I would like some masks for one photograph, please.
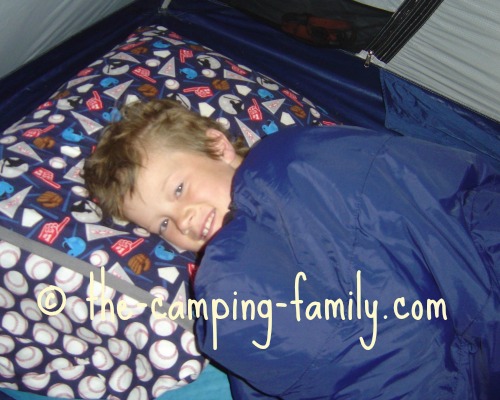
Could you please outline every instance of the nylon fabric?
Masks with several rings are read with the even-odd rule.
[[[270,136],[255,147],[238,171],[234,183],[234,217],[208,245],[195,280],[195,295],[209,304],[215,299],[223,299],[231,308],[227,318],[219,318],[221,309],[196,323],[199,345],[203,352],[243,380],[237,387],[238,398],[261,398],[260,391],[271,398],[294,399],[345,399],[404,398],[491,399],[498,376],[500,354],[494,344],[500,330],[498,263],[500,220],[496,210],[500,208],[500,167],[474,154],[415,139],[377,133],[358,128],[335,127],[294,131]],[[237,302],[244,299],[264,306],[271,302],[272,323],[263,313],[244,320]],[[346,318],[331,314],[326,318],[325,299],[343,301]],[[426,317],[427,300],[444,300],[444,306],[435,317]],[[297,281],[302,302],[299,323],[294,302]],[[246,396],[242,395],[245,382],[250,387]],[[261,351],[251,340],[261,345],[270,344]],[[219,346],[213,349],[214,338]]]
[[[474,113],[452,102],[448,101],[422,88],[418,87],[399,77],[385,70],[381,70],[381,78],[386,108],[386,127],[400,133],[475,152],[485,154],[500,161],[500,123]]]

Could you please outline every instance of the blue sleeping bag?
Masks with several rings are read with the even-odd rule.
[[[201,351],[232,372],[232,389],[234,398],[333,399],[489,399],[497,392],[500,375],[500,350],[494,346],[500,339],[499,261],[500,253],[500,167],[475,154],[419,140],[348,127],[323,127],[289,131],[269,136],[256,145],[238,170],[234,180],[232,210],[227,223],[208,245],[195,279],[198,319],[196,326]]]

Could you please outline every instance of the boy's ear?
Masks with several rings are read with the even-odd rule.
[[[213,128],[209,128],[206,133],[210,138],[216,139],[216,149],[220,155],[221,160],[222,160],[229,164],[234,164],[235,160],[239,160],[239,157],[236,152],[233,145],[231,144],[229,140],[224,133],[218,130]]]

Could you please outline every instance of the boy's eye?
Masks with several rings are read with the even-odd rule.
[[[183,183],[182,183],[176,188],[175,192],[175,196],[178,197],[182,194],[183,188]]]
[[[169,220],[167,219],[166,219],[161,222],[159,230],[159,235],[162,235],[166,230],[167,229]]]

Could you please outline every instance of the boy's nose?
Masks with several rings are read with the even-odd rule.
[[[192,227],[192,223],[194,215],[194,211],[192,208],[188,208],[183,211],[181,218],[178,221],[177,225],[179,230],[185,235],[188,235]]]

